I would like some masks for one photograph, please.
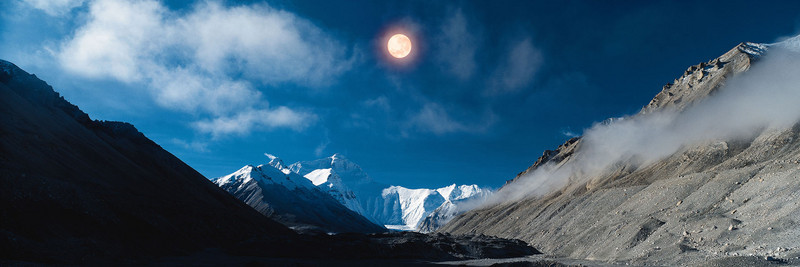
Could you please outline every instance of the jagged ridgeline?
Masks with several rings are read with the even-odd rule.
[[[796,124],[800,115],[795,101],[800,98],[800,68],[796,48],[785,42],[771,45],[743,43],[716,59],[690,67],[681,77],[666,85],[638,114],[597,125],[586,131],[583,137],[570,140],[554,151],[547,151],[530,167],[500,189],[492,205],[471,211],[456,218],[438,231],[454,233],[476,233],[521,239],[541,247],[544,252],[566,257],[663,265],[680,265],[717,260],[722,261],[753,254],[763,261],[788,261],[800,254],[797,218],[800,208],[796,195],[800,187],[800,127]]]
[[[266,153],[270,163],[254,166],[248,165],[231,174],[215,179],[215,183],[224,189],[260,212],[297,230],[323,230],[329,232],[380,232],[388,229],[427,232],[433,231],[457,215],[474,207],[491,194],[490,190],[473,185],[452,185],[434,189],[421,188],[417,189],[386,185],[375,181],[355,163],[340,154],[316,160],[297,162],[287,166],[280,158]]]

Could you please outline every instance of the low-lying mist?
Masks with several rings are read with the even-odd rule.
[[[639,166],[645,166],[667,157],[684,148],[716,140],[734,140],[752,137],[765,130],[775,130],[790,127],[800,119],[800,39],[794,38],[769,46],[769,51],[751,66],[750,70],[728,79],[714,94],[683,110],[664,110],[631,116],[603,124],[599,123],[584,131],[582,144],[570,160],[560,165],[546,164],[531,172],[499,190],[485,205],[491,205],[543,195],[572,183],[584,183],[622,163],[633,163]]]

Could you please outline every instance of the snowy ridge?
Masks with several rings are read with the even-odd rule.
[[[335,199],[331,193],[323,192],[324,188],[315,186],[311,181],[290,170],[279,157],[269,154],[265,154],[270,161],[266,164],[257,166],[247,165],[228,175],[212,180],[215,184],[222,188],[263,214],[268,216],[296,229],[313,228],[317,227],[329,232],[372,232],[385,230],[380,227],[358,213],[340,203],[340,199]]]
[[[749,42],[745,42],[738,46],[738,49],[743,52],[749,54],[753,56],[762,56],[767,50],[770,45],[768,44],[755,43]]]
[[[493,193],[491,190],[483,189],[475,185],[466,185],[456,186],[455,184],[438,189],[437,191],[444,194],[446,201],[430,212],[416,225],[416,229],[421,232],[432,232],[445,224],[458,215],[479,206],[484,201]]]
[[[313,161],[302,161],[291,164],[288,168],[292,171],[308,179],[311,183],[330,195],[346,207],[362,215],[377,224],[383,225],[391,229],[416,231],[424,219],[431,216],[437,209],[446,214],[436,216],[449,218],[466,210],[463,206],[464,200],[482,198],[492,191],[480,188],[476,185],[458,185],[454,184],[436,189],[411,189],[400,186],[391,186],[375,182],[359,166],[340,154],[335,154],[331,156]]]
[[[355,191],[366,185],[374,183],[359,166],[349,161],[343,156],[339,154],[335,154],[329,157],[312,161],[307,161],[297,162],[289,165],[289,169],[293,172],[303,176],[316,186],[333,197],[346,207],[360,214],[374,222],[378,223],[365,209],[360,201],[355,197],[358,195]]]
[[[216,179],[213,182],[221,187],[225,185],[238,182],[240,188],[253,181],[261,182],[267,184],[279,184],[291,190],[295,189],[299,187],[306,188],[314,188],[314,185],[309,181],[292,172],[286,173],[281,170],[269,165],[261,165],[257,166],[247,165],[233,173]]]
[[[392,186],[383,190],[382,195],[384,199],[397,201],[401,215],[403,225],[405,225],[405,229],[416,229],[416,227],[422,219],[445,202],[445,198],[435,190],[427,189],[410,189],[399,186]]]
[[[387,228],[403,230],[425,230],[420,228],[425,220],[430,217],[435,217],[436,225],[427,225],[426,228],[437,228],[445,223],[454,216],[464,212],[476,206],[490,194],[489,190],[482,189],[476,185],[464,185],[458,186],[452,183],[452,185],[436,189],[410,189],[399,186],[392,186],[383,190],[382,195],[386,201],[390,201],[394,198],[399,204],[403,224],[385,225]],[[475,203],[466,203],[470,200],[475,200]]]
[[[452,184],[452,185],[445,187],[437,189],[435,190],[438,192],[448,201],[453,201],[465,199],[475,196],[484,192],[481,188],[476,185],[465,185],[457,186],[456,184]]]
[[[271,166],[279,170],[285,174],[288,175],[293,172],[283,163],[282,159],[279,158],[273,155],[266,153],[264,153],[265,157],[266,155],[270,160],[268,164],[267,165]]]

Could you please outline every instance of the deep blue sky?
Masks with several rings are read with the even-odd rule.
[[[0,2],[0,56],[39,76],[95,119],[126,121],[209,178],[229,174],[244,165],[266,163],[265,152],[279,156],[289,163],[342,153],[360,165],[377,181],[409,187],[438,187],[453,183],[498,187],[531,164],[546,149],[550,149],[602,119],[633,114],[689,66],[715,58],[743,41],[771,42],[797,34],[800,24],[800,3],[796,1],[600,1],[247,1],[172,1],[72,0],[62,6],[44,1],[12,0]],[[410,35],[415,46],[410,59],[399,61],[388,58],[383,49],[385,36],[396,30]]]

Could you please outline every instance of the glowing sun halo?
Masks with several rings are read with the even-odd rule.
[[[393,57],[398,58],[403,58],[409,55],[412,48],[412,44],[410,39],[406,35],[400,34],[394,34],[389,40],[387,46],[389,52]]]

